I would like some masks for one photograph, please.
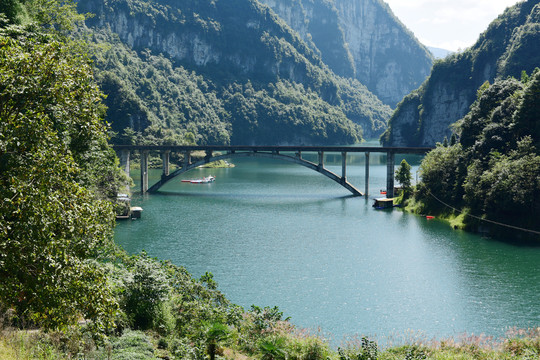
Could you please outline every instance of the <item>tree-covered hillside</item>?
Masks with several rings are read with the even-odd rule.
[[[540,63],[540,7],[539,0],[527,0],[509,8],[489,25],[488,29],[481,35],[475,45],[461,53],[457,53],[435,62],[430,76],[421,87],[404,98],[395,111],[389,123],[389,128],[381,138],[382,144],[398,146],[432,146],[441,141],[445,136],[449,138],[453,132],[449,126],[469,112],[469,106],[475,101],[477,89],[486,81],[492,82],[497,78],[505,78],[509,76],[519,77],[523,70],[530,74]]]
[[[459,143],[452,139],[449,146],[440,146],[427,155],[421,166],[422,183],[420,184],[416,198],[424,204],[421,212],[434,212],[461,215],[463,221],[469,228],[491,227],[494,234],[511,234],[510,238],[521,236],[530,236],[540,238],[540,225],[538,221],[540,214],[540,122],[538,115],[540,111],[540,69],[537,68],[530,78],[524,72],[521,81],[511,78],[496,81],[492,86],[487,82],[478,90],[477,97],[468,114],[455,125],[459,139]],[[533,231],[516,231],[516,227]],[[463,214],[453,209],[463,209]],[[494,225],[499,223],[511,226]]]
[[[106,103],[109,108],[107,119],[121,136],[125,128],[145,133],[151,141],[180,143],[194,140],[200,144],[286,144],[291,143],[314,144],[352,144],[364,137],[372,137],[384,131],[391,109],[384,105],[359,82],[337,77],[321,60],[291,29],[268,8],[253,0],[201,2],[189,2],[126,0],[79,1],[79,9],[97,14],[87,22],[92,40],[96,45],[96,73],[103,90],[108,96]]]

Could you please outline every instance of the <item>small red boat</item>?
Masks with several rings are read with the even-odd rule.
[[[426,218],[427,219],[429,220],[434,219],[434,216],[427,215]]]

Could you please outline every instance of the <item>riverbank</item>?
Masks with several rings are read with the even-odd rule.
[[[468,210],[456,214],[456,212],[451,210],[449,211],[442,211],[428,208],[425,203],[422,202],[413,197],[410,197],[406,199],[403,198],[403,193],[396,197],[395,203],[400,205],[403,210],[419,216],[431,216],[447,223],[452,228],[455,230],[463,230],[475,233],[466,223],[465,220]]]
[[[535,244],[540,244],[540,238],[536,232],[530,232],[526,229],[484,219],[481,217],[472,215],[469,208],[465,208],[461,210],[455,209],[448,206],[433,208],[415,196],[411,196],[404,200],[401,193],[395,201],[403,210],[416,215],[423,216],[431,216],[448,224],[448,226],[455,230],[462,230],[474,234],[478,234],[506,241],[510,238],[517,242],[525,242]]]

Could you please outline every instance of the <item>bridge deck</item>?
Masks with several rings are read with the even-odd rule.
[[[337,152],[358,153],[367,152],[403,154],[424,154],[432,150],[432,147],[377,147],[355,146],[267,146],[231,145],[186,146],[171,145],[113,145],[114,150],[131,150],[154,151],[171,151],[175,152],[196,151],[225,151],[229,152],[238,151],[244,151],[259,152],[270,151],[293,152],[297,151],[308,152]]]

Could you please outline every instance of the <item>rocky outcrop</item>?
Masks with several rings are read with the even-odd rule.
[[[389,123],[389,127],[381,139],[384,145],[393,146],[433,146],[438,142],[442,142],[445,137],[449,138],[452,134],[451,125],[463,117],[468,111],[471,104],[475,101],[478,88],[486,81],[493,82],[496,77],[519,76],[523,70],[530,74],[540,63],[540,9],[539,0],[521,2],[508,9],[491,24],[474,46],[462,53],[451,55],[435,64],[428,80],[417,90],[405,98],[398,106]]]
[[[134,49],[149,49],[154,52],[163,53],[178,62],[211,73],[225,70],[238,77],[246,76],[259,78],[264,80],[282,78],[297,82],[305,82],[313,72],[310,67],[325,67],[320,58],[287,26],[282,26],[280,20],[271,11],[254,1],[240,1],[236,2],[220,1],[213,7],[202,9],[203,5],[168,5],[153,3],[148,13],[134,7],[135,2],[125,1],[96,1],[80,0],[79,4],[80,10],[97,14],[96,18],[86,21],[90,26],[101,27],[109,27],[111,31],[118,34],[121,40]]]
[[[407,94],[418,87],[428,77],[432,64],[432,57],[429,51],[417,41],[413,34],[393,15],[389,7],[382,0],[259,0],[269,6],[293,28],[299,33],[308,44],[312,44],[321,55],[324,62],[338,75],[355,78],[365,85],[385,103],[394,106]]]

